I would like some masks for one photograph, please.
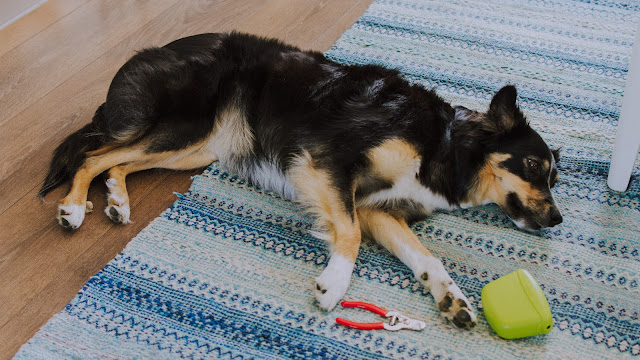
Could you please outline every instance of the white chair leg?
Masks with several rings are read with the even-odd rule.
[[[608,177],[608,186],[615,191],[625,191],[628,186],[635,161],[640,145],[640,22],[636,31],[624,95],[621,112],[619,119],[615,144]]]

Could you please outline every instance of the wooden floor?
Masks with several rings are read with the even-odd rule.
[[[33,12],[0,31],[0,218],[0,359],[9,358],[54,314],[62,309],[93,273],[98,271],[124,247],[128,241],[176,199],[172,192],[185,192],[190,183],[189,177],[199,171],[179,172],[152,170],[129,176],[128,186],[132,202],[132,224],[121,226],[112,224],[101,210],[105,205],[105,186],[97,180],[88,194],[97,211],[87,217],[82,227],[74,232],[63,231],[54,220],[56,202],[65,194],[66,186],[53,191],[43,203],[35,195],[43,179],[52,150],[66,136],[89,122],[97,106],[103,102],[111,79],[119,67],[139,48],[165,44],[177,38],[196,33],[238,30],[278,38],[306,49],[327,50],[369,6],[372,0],[196,0],[192,1],[172,0],[127,1],[91,0],[50,0]]]

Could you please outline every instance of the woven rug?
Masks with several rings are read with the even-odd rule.
[[[335,325],[336,315],[359,321],[374,321],[377,316],[360,310],[340,308],[325,314],[315,306],[312,294],[313,279],[326,267],[328,248],[309,234],[310,221],[296,205],[252,186],[215,164],[193,179],[192,188],[131,241],[124,251],[88,281],[77,296],[20,349],[15,358],[145,358],[222,358],[245,359],[302,358],[356,359],[389,358],[422,359],[471,358],[567,358],[592,359],[638,357],[640,353],[640,169],[636,166],[630,188],[625,194],[608,191],[606,179],[634,33],[640,10],[640,1],[533,0],[443,1],[377,0],[326,55],[334,60],[351,64],[376,63],[400,69],[409,80],[431,87],[452,102],[473,108],[486,109],[492,93],[507,82],[518,85],[521,106],[534,126],[551,145],[561,147],[560,180],[554,192],[565,219],[560,226],[531,234],[517,230],[495,205],[437,214],[412,226],[419,237],[443,261],[453,277],[478,308],[479,324],[472,330],[460,330],[442,321],[432,298],[398,260],[372,242],[364,240],[346,299],[367,301],[427,321],[427,328],[420,332],[359,331]],[[520,267],[529,270],[540,283],[551,306],[555,325],[550,334],[517,340],[502,340],[488,327],[478,295],[485,284]]]

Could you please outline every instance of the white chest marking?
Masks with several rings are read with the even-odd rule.
[[[438,209],[443,209],[450,210],[454,208],[443,196],[435,193],[420,184],[413,174],[407,174],[396,181],[390,189],[385,189],[372,194],[360,201],[361,205],[375,206],[387,202],[404,199],[412,200],[422,205],[428,213]]]
[[[236,99],[218,114],[215,121],[215,128],[204,146],[205,151],[224,163],[228,163],[236,157],[242,157],[250,155],[253,151],[254,135],[247,121],[243,108],[238,104],[240,100]]]
[[[273,191],[283,196],[288,199],[292,200],[296,200],[296,192],[294,187],[288,180],[285,175],[275,164],[265,161],[260,161],[259,163],[255,163],[245,169],[241,170],[242,174],[250,179],[264,189]]]

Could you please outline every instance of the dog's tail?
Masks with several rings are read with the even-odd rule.
[[[87,152],[95,150],[101,147],[105,142],[105,137],[103,132],[99,130],[97,124],[101,123],[99,118],[103,116],[102,114],[103,104],[97,109],[92,122],[86,125],[66,138],[55,150],[50,165],[48,173],[38,194],[42,198],[49,192],[68,180],[72,178],[85,161]]]

